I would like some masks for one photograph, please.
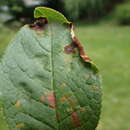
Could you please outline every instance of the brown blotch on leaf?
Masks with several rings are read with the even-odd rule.
[[[71,44],[64,47],[64,52],[67,54],[75,53],[75,48],[77,47],[73,44]]]
[[[30,28],[35,30],[37,31],[41,31],[45,28],[44,27],[48,22],[46,18],[38,18],[34,23],[29,25]]]
[[[76,101],[72,99],[68,98],[68,102],[72,105],[76,104]]]
[[[73,120],[72,119],[73,123],[73,127],[76,128],[81,127],[81,121],[77,118],[79,118],[77,113],[76,112],[72,112],[71,116]]]
[[[54,108],[56,107],[56,100],[55,95],[53,91],[51,91],[47,93],[46,94],[41,96],[39,100],[41,103],[48,103],[49,107]]]
[[[60,102],[63,103],[68,99],[64,96],[62,98],[61,96]]]
[[[56,100],[54,92],[50,92],[49,94],[48,92],[47,99],[49,103],[50,107],[55,108],[56,106]]]
[[[68,103],[72,105],[76,104],[76,101],[70,98],[72,96],[68,94],[66,95],[65,95],[60,98],[60,102],[63,103],[66,101],[70,102]]]
[[[80,42],[75,35],[74,31],[74,27],[73,24],[70,24],[69,27],[71,31],[71,35],[72,43],[69,45],[64,47],[64,51],[66,54],[70,54],[75,52],[75,48],[78,48],[80,55],[84,61],[89,62],[91,62],[91,60],[85,52],[83,47]]]
[[[73,42],[74,46],[75,44],[75,47],[76,45],[79,51],[80,55],[84,61],[88,62],[92,61],[91,60],[85,52],[83,47],[80,42],[76,37],[74,37],[72,38]]]

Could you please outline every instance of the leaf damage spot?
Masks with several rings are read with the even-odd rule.
[[[40,128],[39,130],[46,130],[44,128]]]
[[[61,102],[62,103],[63,103],[68,99],[64,96],[63,97],[62,96],[60,100]]]
[[[89,62],[91,62],[91,60],[85,52],[83,47],[80,42],[75,36],[73,39],[73,44],[75,44],[79,50],[80,54],[80,55],[84,61]]]
[[[74,128],[77,128],[81,126],[81,121],[77,118],[79,118],[77,113],[75,112],[74,111],[71,115],[71,116],[73,120],[73,124]]]
[[[56,101],[55,97],[54,92],[50,92],[47,96],[47,99],[49,103],[50,107],[55,108],[56,106]]]
[[[51,108],[55,108],[56,106],[56,102],[55,95],[53,91],[51,91],[47,93],[46,94],[41,96],[39,100],[41,103],[47,103]]]
[[[56,111],[56,118],[59,122],[60,119],[60,115],[58,111]]]
[[[68,57],[64,59],[64,62],[67,63],[72,61],[72,57]]]
[[[67,112],[72,113],[73,112],[73,108],[71,107],[69,108],[67,108]]]
[[[69,103],[72,105],[76,104],[76,101],[72,99],[68,98]]]
[[[83,107],[81,107],[80,110],[80,112],[85,112],[87,110]]]
[[[73,44],[71,44],[64,47],[64,52],[67,54],[75,53],[74,47],[75,48],[77,47]]]
[[[92,86],[93,91],[98,91],[99,90],[96,86]]]
[[[16,125],[17,126],[15,127],[20,129],[25,127],[25,124],[24,123],[20,123]]]
[[[48,22],[46,18],[39,18],[35,21],[37,22],[33,22],[35,23],[29,25],[30,28],[36,31],[41,31],[45,28],[44,27]]]
[[[74,30],[74,26],[72,24],[70,25],[71,33],[72,43],[71,44],[64,47],[64,52],[67,54],[75,53],[75,48],[78,48],[80,55],[84,61],[89,62],[91,62],[91,60],[85,52],[83,47],[80,42],[75,35]]]
[[[42,103],[46,100],[45,96],[41,96],[40,99],[41,104]]]
[[[18,100],[14,106],[17,108],[20,107],[22,103],[19,101]]]
[[[75,100],[70,98],[72,95],[70,94],[66,94],[64,95],[60,98],[60,102],[63,104],[65,101],[69,101],[67,102],[72,105],[76,104],[76,101]]]
[[[64,84],[61,84],[60,88],[65,88],[66,87],[66,83],[62,83]]]

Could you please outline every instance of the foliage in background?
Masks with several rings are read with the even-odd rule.
[[[129,78],[130,72],[129,65],[130,67],[130,60],[128,60],[130,55],[130,26],[126,26],[122,27],[118,26],[108,26],[108,23],[103,23],[106,25],[100,24],[102,25],[93,25],[89,26],[88,24],[84,25],[82,23],[79,27],[78,25],[77,34],[81,41],[85,46],[88,51],[88,52],[91,57],[98,65],[101,71],[103,80],[103,107],[101,119],[97,130],[130,130],[130,123],[129,125],[130,117],[129,113],[130,101],[130,95],[129,97],[130,88],[129,86],[130,82]],[[86,43],[87,40],[89,44]]]
[[[124,1],[126,0],[36,0],[42,2],[38,4],[42,6],[44,6],[43,5],[57,10],[61,12],[66,16],[70,18],[72,20],[77,20],[81,19],[94,20],[101,17],[102,16],[106,15],[107,13],[113,9],[113,7],[119,2]],[[24,1],[22,0],[1,0],[0,3],[2,6],[5,5],[9,8],[9,11],[8,11],[12,16],[13,14],[14,19],[22,21],[23,21],[26,19],[25,23],[27,20],[28,19],[33,18],[32,10],[33,10],[35,6],[26,6]]]
[[[105,2],[104,0],[83,0],[85,1],[77,0],[64,0],[66,10],[68,13],[70,17],[70,18],[74,19],[74,20],[79,18],[79,17],[84,15],[84,17],[92,18],[94,15],[98,16],[104,13],[103,10]]]
[[[118,4],[116,3],[123,1],[121,0],[82,0],[84,1],[80,0],[64,0],[65,10],[66,8],[67,13],[70,17],[71,19],[75,20],[81,18],[85,18],[91,20],[93,20],[105,15],[107,13],[111,10],[112,10],[115,4]]]
[[[14,37],[15,32],[16,34],[17,28],[16,27],[12,28],[11,28],[7,26],[6,27],[2,24],[0,22],[0,58],[1,58],[4,51],[4,50],[8,44],[8,43],[11,39],[13,35]]]
[[[1,0],[0,3],[0,10],[2,11],[4,10],[2,10],[4,6],[5,7],[7,8],[6,11],[8,13],[12,16],[14,17],[9,21],[19,20],[18,21],[25,23],[29,22],[32,18],[33,20],[33,13],[32,13],[35,7],[36,6],[39,4],[35,5],[32,3],[32,5],[27,5],[25,1],[23,0]],[[46,1],[42,0],[40,4],[40,0],[39,1],[39,3],[42,7],[45,3],[45,2]]]
[[[130,26],[130,2],[128,3],[126,3],[118,5],[115,12],[115,16],[117,20],[117,21],[119,24],[123,24],[128,25],[129,24]]]
[[[20,16],[18,15],[23,12],[24,4],[22,0],[5,0],[7,1],[1,0],[0,5],[1,9],[0,7],[1,11],[6,12],[7,12],[11,15],[16,18]]]
[[[64,5],[64,0],[46,0],[46,5],[49,7],[59,11],[60,12],[64,13],[62,14],[66,14],[66,13]]]

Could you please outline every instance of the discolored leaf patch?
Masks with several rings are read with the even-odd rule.
[[[71,116],[72,116],[73,127],[76,128],[81,127],[81,123],[79,119],[78,114],[75,112],[73,112]]]
[[[46,18],[39,18],[35,21],[37,22],[33,22],[35,23],[29,25],[29,27],[37,31],[44,30],[44,27],[48,22]]]

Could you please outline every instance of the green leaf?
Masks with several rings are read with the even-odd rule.
[[[49,23],[44,25],[44,29],[39,31],[26,25],[18,32],[13,41],[9,44],[1,61],[0,66],[0,98],[2,101],[4,112],[4,116],[9,126],[10,130],[74,130],[72,129],[81,130],[95,130],[96,126],[97,126],[100,114],[101,101],[100,77],[95,65],[90,62],[86,62],[81,55],[81,49],[76,46],[72,44],[73,42],[70,30],[69,28],[58,23]]]
[[[53,9],[45,7],[37,7],[36,9],[35,7],[34,16],[36,18],[48,18],[46,19],[50,22],[56,22],[69,24],[72,23],[68,21],[64,15],[57,11]]]

